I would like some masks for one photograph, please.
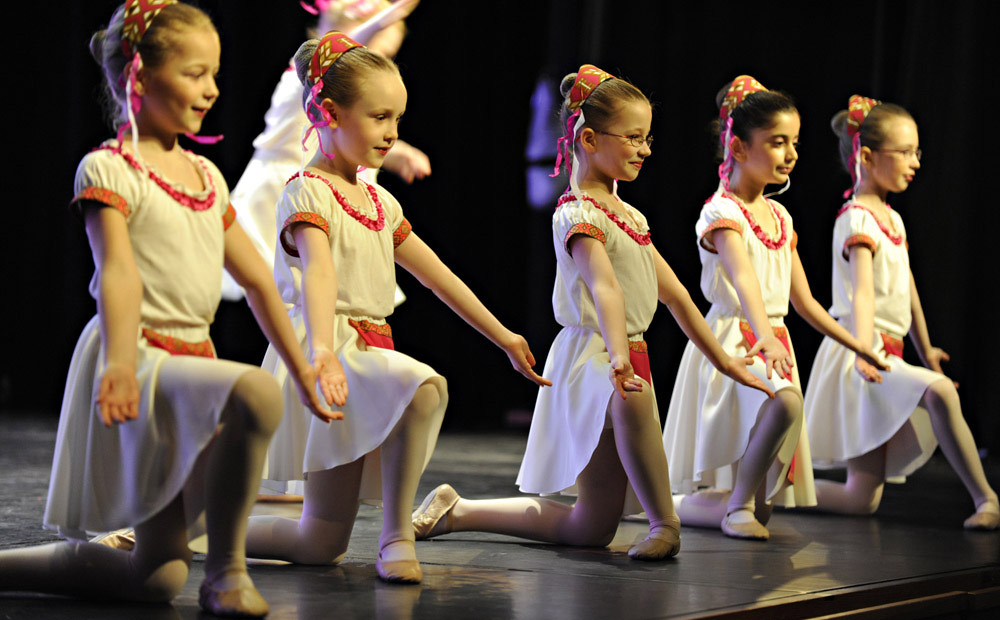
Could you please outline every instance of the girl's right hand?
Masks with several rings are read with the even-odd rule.
[[[858,355],[855,362],[855,369],[867,382],[882,383],[882,377],[878,368],[874,366],[863,357]]]
[[[772,332],[758,339],[754,346],[748,351],[747,356],[751,358],[759,353],[763,353],[766,365],[766,377],[771,380],[772,374],[772,368],[776,369],[783,378],[792,382],[792,375],[791,371],[793,364],[790,353],[779,339]]]
[[[107,365],[101,377],[97,396],[95,400],[102,423],[107,427],[111,426],[113,422],[122,423],[138,417],[138,406],[140,398],[140,392],[134,367],[124,364],[112,363]]]
[[[741,358],[729,356],[728,360],[724,361],[720,367],[719,370],[731,378],[743,384],[761,391],[768,395],[769,398],[774,398],[774,394],[760,378],[749,371],[745,367],[754,364],[754,358],[751,356]]]
[[[616,390],[624,401],[626,398],[626,392],[632,391],[637,392],[641,392],[643,388],[642,383],[639,379],[635,377],[633,368],[630,362],[627,358],[614,358],[611,360],[610,379]]]
[[[346,403],[346,399],[348,395],[348,386],[345,373],[342,366],[334,353],[328,349],[322,348],[313,351],[312,361],[314,369],[317,375],[317,381],[328,405],[336,405],[342,408]]]
[[[300,373],[291,372],[290,376],[294,379],[301,403],[307,407],[313,415],[325,423],[335,420],[341,420],[344,416],[342,412],[330,410],[317,396],[315,388],[317,384],[324,393],[324,397],[330,405],[335,402],[333,398],[334,394],[342,394],[346,399],[346,377],[343,382],[343,392],[333,389],[339,383],[335,377],[337,370],[342,376],[344,371],[334,356],[335,367],[331,364],[317,361],[312,365],[306,365]]]

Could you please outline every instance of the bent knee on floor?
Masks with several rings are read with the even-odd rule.
[[[277,382],[271,374],[259,368],[253,368],[242,374],[235,384],[229,398],[229,404],[234,406],[247,424],[253,429],[265,432],[272,432],[276,429],[281,418],[283,406],[281,389]]]
[[[847,504],[845,507],[847,512],[858,515],[871,515],[875,513],[880,504],[883,492],[884,485],[880,484],[873,487],[848,487],[849,491]]]
[[[297,550],[295,559],[296,563],[310,565],[331,565],[340,563],[346,554],[347,548],[347,541],[332,540],[328,541],[321,541],[311,540],[308,545],[304,545]]]

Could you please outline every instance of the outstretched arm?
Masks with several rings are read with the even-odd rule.
[[[797,250],[792,250],[792,279],[790,300],[797,313],[801,316],[815,329],[853,351],[870,365],[886,371],[889,367],[875,354],[868,342],[860,337],[855,337],[836,321],[813,297],[800,260]],[[880,382],[882,378],[874,379],[868,374],[861,372],[866,379]],[[873,313],[873,300],[872,309],[868,313]]]
[[[536,363],[524,338],[506,328],[482,303],[472,292],[415,233],[411,233],[395,250],[395,261],[413,275],[469,324],[500,348],[506,352],[514,368],[523,375],[539,385],[551,385],[550,381],[535,373],[532,368]]]
[[[431,174],[431,167],[429,158],[423,151],[402,140],[397,140],[383,162],[382,168],[393,172],[407,183],[411,183],[416,179],[423,179]]]
[[[765,356],[767,378],[771,378],[772,368],[776,367],[782,376],[791,379],[792,358],[789,352],[774,334],[768,318],[761,293],[760,285],[749,259],[739,233],[730,229],[720,228],[709,233],[712,237],[709,241],[716,249],[723,265],[734,285],[744,314],[758,340],[759,349]]]
[[[105,363],[96,398],[99,415],[105,426],[137,418],[140,393],[136,377],[137,349],[142,284],[134,258],[126,220],[121,212],[94,202],[84,202],[82,206],[86,228],[99,281],[97,301]]]
[[[245,289],[247,301],[251,308],[258,323],[270,342],[274,345],[296,383],[301,401],[321,420],[326,421],[343,418],[343,413],[332,411],[319,400],[313,387],[318,383],[328,404],[343,405],[346,394],[346,386],[339,363],[334,367],[317,362],[315,368],[307,361],[300,347],[271,274],[267,267],[238,222],[233,222],[225,234],[225,266],[236,282]]]
[[[579,271],[589,290],[594,301],[602,336],[608,351],[611,363],[610,379],[620,396],[625,400],[627,391],[642,391],[642,382],[634,376],[629,355],[624,297],[612,265],[602,242],[590,236],[577,234],[570,239],[567,246]]]
[[[852,307],[853,333],[858,342],[864,342],[864,335],[874,333],[874,289],[872,259],[872,251],[864,245],[855,245],[850,248],[849,259],[851,274],[853,294]],[[857,356],[855,363],[855,368],[867,381],[881,382],[882,378],[877,369],[861,356]]]
[[[746,358],[734,358],[725,352],[712,332],[701,313],[691,298],[689,293],[657,250],[653,248],[657,280],[658,298],[670,311],[675,320],[687,336],[719,371],[734,379],[764,392],[772,399],[774,395],[761,380],[746,369],[746,365],[753,363],[753,356],[757,351],[752,349]]]
[[[924,365],[937,372],[944,374],[941,364],[942,361],[950,361],[950,356],[943,350],[931,344],[924,314],[917,290],[914,277],[911,270],[909,275],[910,279],[910,296],[912,321],[909,333],[911,339],[916,346],[919,355]],[[954,382],[957,388],[959,383]]]

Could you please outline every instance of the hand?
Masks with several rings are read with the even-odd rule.
[[[536,373],[533,369],[536,362],[525,339],[520,335],[512,333],[509,341],[503,344],[502,348],[507,355],[514,369],[527,378],[540,386],[551,386],[552,382]]]
[[[313,366],[317,375],[317,381],[328,405],[344,406],[348,395],[348,386],[345,373],[341,364],[333,352],[326,348],[314,350],[313,355]]]
[[[874,367],[882,371],[889,372],[891,369],[887,362],[880,358],[869,346],[859,343],[856,353],[869,366]],[[868,379],[868,375],[862,371],[856,364],[856,368]],[[878,382],[881,382],[881,377],[879,377]]]
[[[743,358],[734,357],[730,357],[722,363],[719,368],[720,372],[741,383],[764,392],[770,398],[774,398],[774,393],[768,388],[766,384],[755,375],[747,370],[746,366],[754,364],[754,359],[751,355]]]
[[[941,365],[942,360],[945,362],[950,361],[950,356],[943,350],[937,347],[931,346],[925,353],[924,357],[925,365],[932,370],[945,375]],[[959,386],[958,382],[953,381],[955,387],[958,388]]]
[[[642,383],[639,379],[635,377],[633,368],[627,358],[616,358],[611,360],[610,380],[623,400],[626,399],[626,391],[641,392],[643,388]]]
[[[881,383],[882,381],[882,377],[877,368],[869,362],[866,358],[859,355],[856,357],[855,366],[856,371],[868,382]]]
[[[314,366],[305,366],[301,372],[289,372],[295,382],[301,403],[307,407],[313,415],[324,422],[343,419],[343,413],[338,411],[332,411],[322,403],[316,393],[315,386],[318,384],[328,402],[332,404],[334,392],[331,385],[332,374],[331,370],[318,363]],[[338,361],[336,369],[343,373]],[[343,393],[346,398],[346,380]]]
[[[138,417],[138,406],[140,398],[140,393],[135,368],[131,365],[112,363],[107,365],[101,377],[97,396],[95,400],[102,423],[107,427],[111,426],[113,422],[122,423]]]
[[[431,174],[431,166],[428,156],[422,151],[404,142],[399,141],[389,152],[383,164],[384,168],[396,174],[409,184],[416,179],[423,179]]]
[[[772,374],[772,368],[776,369],[784,379],[791,381],[792,377],[791,371],[793,364],[790,353],[776,336],[772,332],[758,339],[756,343],[746,355],[751,358],[758,353],[762,352],[764,356],[766,365],[766,377],[771,380]]]

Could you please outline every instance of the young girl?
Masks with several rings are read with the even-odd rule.
[[[706,202],[696,226],[702,265],[702,291],[713,305],[705,318],[725,350],[734,355],[760,350],[762,355],[750,368],[777,396],[769,400],[716,371],[696,348],[688,344],[679,369],[662,438],[670,460],[671,484],[686,494],[704,486],[715,488],[683,498],[679,512],[685,524],[718,527],[729,537],[767,540],[770,502],[791,476],[793,485],[781,502],[807,506],[815,503],[807,442],[802,427],[802,396],[792,350],[783,321],[790,301],[810,324],[855,351],[874,359],[869,349],[837,324],[812,297],[795,247],[796,239],[791,219],[784,207],[762,194],[766,184],[787,183],[796,160],[800,121],[796,108],[788,96],[767,90],[751,76],[740,76],[720,92],[720,135],[724,151],[718,191]],[[789,470],[793,455],[797,456],[793,473]]]
[[[274,267],[277,233],[275,222],[275,206],[287,179],[303,166],[303,133],[311,124],[302,107],[302,87],[294,68],[291,64],[283,73],[271,97],[271,104],[264,117],[266,128],[254,140],[254,154],[233,190],[233,200],[240,210],[240,223],[270,267]],[[392,3],[385,0],[316,0],[314,8],[303,2],[302,7],[318,14],[318,33],[334,30],[345,32],[371,49],[389,58],[394,57],[402,44],[406,29],[403,19],[415,8],[418,0],[398,0]],[[398,139],[384,162],[384,168],[397,174],[408,183],[427,176],[431,172],[429,159],[422,151]],[[238,300],[243,296],[240,290],[228,278],[223,287],[225,299]],[[313,137],[305,143],[309,160],[317,149],[317,140]],[[366,182],[375,183],[376,170],[367,169],[363,175]],[[397,303],[404,299],[401,291],[397,290]]]
[[[941,364],[948,354],[931,345],[909,262],[905,230],[900,215],[886,204],[887,194],[906,191],[921,163],[917,127],[909,112],[898,106],[855,95],[850,98],[848,108],[834,116],[831,127],[840,138],[841,157],[854,182],[853,195],[838,213],[833,237],[833,316],[886,357],[891,370],[877,386],[866,381],[874,372],[868,363],[827,338],[817,353],[805,401],[805,413],[816,466],[847,466],[847,484],[820,480],[815,484],[819,509],[850,514],[871,514],[878,508],[885,480],[907,476],[928,460],[938,443],[973,498],[977,511],[964,522],[966,529],[996,529],[1000,521],[996,492],[988,485],[971,433],[964,419],[954,384],[942,373]],[[927,369],[911,366],[902,360],[903,337],[908,331]]]
[[[589,64],[563,79],[563,117],[568,132],[560,141],[560,161],[565,154],[570,170],[570,191],[559,200],[552,222],[557,268],[553,304],[557,321],[564,326],[551,347],[543,373],[553,380],[554,387],[539,392],[518,484],[525,493],[575,493],[579,498],[573,507],[549,499],[519,498],[488,500],[463,500],[446,484],[435,489],[412,516],[418,539],[467,530],[488,531],[570,545],[605,546],[615,535],[630,485],[650,520],[649,536],[628,551],[632,558],[657,561],[675,555],[680,548],[679,522],[672,504],[666,458],[658,440],[659,420],[644,336],[659,300],[667,305],[681,327],[724,374],[770,394],[745,367],[749,360],[730,357],[720,347],[685,289],[651,243],[645,216],[615,196],[615,182],[635,180],[650,152],[651,106],[639,89]],[[631,497],[627,513],[639,510]]]
[[[425,284],[467,322],[504,350],[517,370],[540,385],[550,384],[531,370],[534,360],[524,339],[506,329],[414,233],[395,199],[382,188],[358,180],[358,167],[378,168],[397,139],[397,126],[406,106],[406,90],[392,61],[370,51],[337,31],[302,44],[294,61],[305,88],[304,102],[319,131],[320,149],[307,168],[290,180],[276,208],[281,254],[275,271],[284,300],[294,304],[290,314],[299,331],[302,347],[333,367],[342,366],[339,388],[347,398],[344,422],[335,426],[312,425],[307,414],[293,399],[285,366],[270,349],[263,364],[285,385],[286,414],[271,446],[265,477],[279,480],[306,479],[303,511],[300,521],[270,517],[252,518],[247,545],[252,555],[309,564],[338,562],[346,550],[360,499],[383,499],[384,521],[376,566],[380,578],[391,582],[420,583],[423,574],[416,560],[409,515],[420,474],[431,454],[447,402],[446,382],[432,368],[394,350],[387,317],[393,310],[394,260]]]
[[[208,328],[219,301],[223,263],[245,290],[261,325],[287,363],[302,401],[322,423],[340,416],[327,410],[314,394],[315,371],[302,355],[270,274],[235,220],[223,177],[211,163],[180,148],[178,133],[196,134],[218,95],[214,77],[219,68],[220,40],[209,18],[198,9],[171,1],[130,0],[116,11],[108,28],[94,35],[90,48],[104,70],[109,90],[119,108],[120,136],[85,156],[77,172],[73,204],[85,223],[96,267],[90,289],[98,304],[98,315],[86,326],[73,355],[63,403],[44,523],[69,538],[80,539],[87,533],[135,525],[137,542],[133,553],[90,543],[68,542],[5,552],[0,559],[0,583],[10,590],[31,590],[100,598],[165,601],[176,595],[185,581],[191,556],[186,543],[196,533],[204,510],[209,546],[199,601],[204,610],[223,615],[265,615],[269,609],[246,573],[244,544],[245,530],[268,441],[281,415],[281,395],[275,379],[258,368],[215,359]],[[322,369],[324,392],[332,397],[333,379]]]

